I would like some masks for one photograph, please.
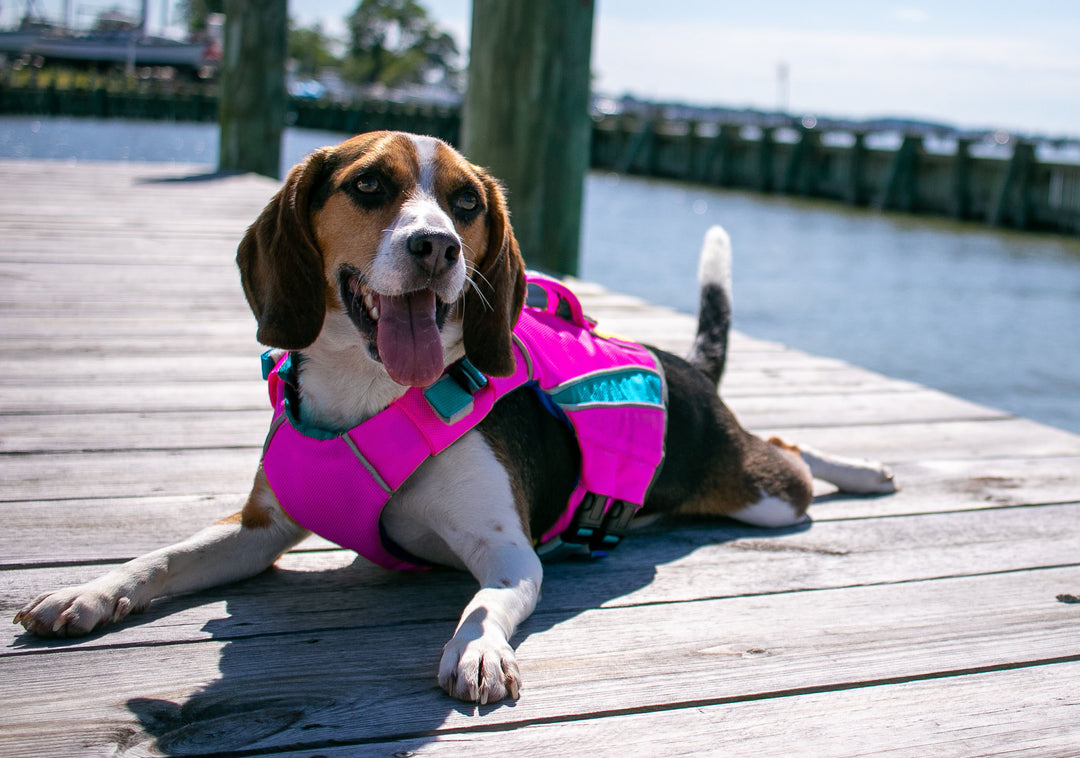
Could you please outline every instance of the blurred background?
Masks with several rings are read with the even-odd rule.
[[[1080,44],[1080,7],[1073,2],[860,3],[830,0],[814,3],[605,0],[593,10],[589,94],[589,172],[584,180],[577,275],[690,313],[696,309],[696,259],[704,229],[722,223],[733,238],[736,329],[911,380],[1080,433]],[[2,0],[0,9],[0,159],[165,161],[214,169],[221,162],[218,111],[226,9],[224,0]],[[461,145],[462,110],[468,90],[473,4],[466,0],[314,0],[290,2],[285,85],[288,93],[279,174],[316,147],[373,127],[429,132]],[[497,94],[528,104],[520,89]],[[526,191],[511,187],[511,209]]]

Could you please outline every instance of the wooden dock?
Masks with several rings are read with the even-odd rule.
[[[435,685],[436,664],[474,582],[453,572],[392,575],[312,537],[262,576],[234,586],[162,602],[102,634],[71,641],[39,641],[9,623],[0,655],[0,757],[100,756],[607,756],[729,755],[1080,756],[1080,536],[1080,437],[836,361],[736,335],[722,392],[747,427],[839,453],[880,458],[892,465],[904,490],[886,497],[839,497],[823,486],[808,529],[773,531],[722,523],[678,522],[634,537],[603,561],[549,566],[540,607],[515,638],[526,686],[519,702],[476,707],[452,701]],[[199,176],[196,166],[0,162],[0,566],[3,612],[9,618],[38,592],[91,578],[116,563],[180,538],[235,509],[249,488],[269,417],[254,331],[233,264],[234,246],[277,185],[263,178]],[[692,318],[580,283],[587,308],[608,329],[685,352],[694,326]]]

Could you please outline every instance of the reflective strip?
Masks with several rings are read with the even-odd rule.
[[[373,466],[360,451],[355,442],[348,434],[342,434],[341,438],[351,450],[356,458],[365,468],[370,474],[376,483],[387,493],[392,494],[393,490]]]
[[[517,347],[524,359],[527,367],[527,377],[526,381],[532,381],[535,377],[535,372],[532,357],[529,351],[522,340],[516,333],[511,333],[512,339]]]
[[[652,350],[645,348],[652,358],[656,367],[662,383],[662,401],[664,410],[663,419],[663,430],[660,445],[660,459],[657,463],[652,479],[642,498],[642,504],[646,501],[660,476],[666,461],[667,445],[666,445],[669,417],[669,393],[666,373],[660,360]]]
[[[266,452],[281,424],[285,422],[285,418],[284,414],[279,414],[273,418],[264,442],[262,456],[265,457]]]
[[[551,390],[550,394],[554,402],[563,407],[575,409],[612,405],[625,406],[664,407],[664,381],[655,371],[636,367],[628,368],[622,367],[592,373],[573,380]]]

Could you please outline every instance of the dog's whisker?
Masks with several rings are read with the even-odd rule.
[[[467,279],[467,284],[474,292],[481,301],[484,307],[488,311],[494,311],[494,307],[482,291],[478,284],[473,279]]]
[[[466,268],[470,275],[466,280],[467,286],[471,287],[484,305],[486,310],[490,311],[494,311],[494,307],[485,295],[476,280],[479,279],[487,286],[489,290],[494,290],[490,282],[473,263],[466,262]]]

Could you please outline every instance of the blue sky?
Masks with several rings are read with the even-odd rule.
[[[780,102],[777,71],[785,63],[789,72],[787,104],[796,113],[858,118],[892,115],[938,120],[974,128],[986,127],[1045,134],[1080,136],[1080,0],[978,0],[904,0],[877,2],[846,0],[666,0],[598,0],[592,62],[598,90],[610,95],[630,93],[647,98],[772,109]],[[290,0],[290,14],[304,24],[319,20],[328,31],[344,33],[343,18],[356,7],[358,0]],[[471,0],[421,0],[433,17],[467,49]],[[0,21],[7,22],[23,3],[10,0],[1,3]],[[37,0],[46,11],[62,6],[60,0]],[[165,0],[150,0],[152,14],[160,15]],[[116,0],[115,5],[138,5],[132,0]]]
[[[788,104],[794,112],[857,118],[894,115],[941,120],[968,127],[1080,136],[1080,0],[948,0],[924,1],[789,0],[598,0],[594,31],[593,62],[597,90],[616,95],[628,92],[654,99],[680,99],[696,103],[775,108],[780,100],[776,71],[783,62],[789,68]],[[331,29],[356,6],[355,0],[291,0],[291,13],[302,20],[320,19]],[[426,0],[430,13],[467,47],[471,0]]]

